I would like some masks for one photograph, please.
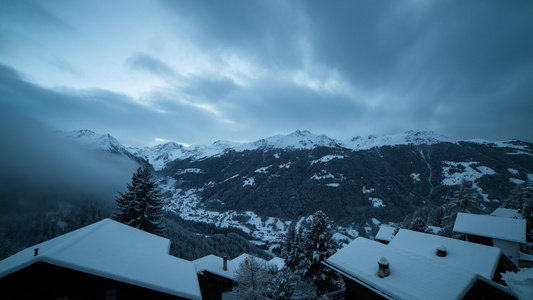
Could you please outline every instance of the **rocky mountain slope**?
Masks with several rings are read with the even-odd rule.
[[[139,159],[148,158],[161,178],[161,186],[166,197],[167,209],[175,212],[186,219],[238,227],[262,239],[275,238],[275,233],[281,231],[293,220],[301,220],[318,210],[323,210],[340,226],[353,229],[359,228],[359,232],[345,232],[349,238],[380,223],[400,222],[409,214],[425,206],[438,207],[448,203],[466,183],[475,193],[472,200],[476,206],[488,213],[503,203],[518,184],[533,181],[533,144],[518,141],[494,142],[479,140],[459,141],[428,131],[412,131],[397,135],[358,137],[346,140],[338,140],[304,131],[298,131],[288,135],[279,135],[249,143],[217,142],[210,146],[187,146],[171,143],[141,149],[118,147],[120,155],[131,155]],[[121,152],[125,148],[128,153]]]

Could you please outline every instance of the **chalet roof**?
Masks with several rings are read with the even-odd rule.
[[[277,257],[275,257],[273,258],[267,262],[269,265],[274,266],[279,270],[283,269],[283,268],[285,265],[285,260],[283,258]]]
[[[526,221],[523,219],[517,219],[485,215],[481,215],[462,213],[458,213],[453,230],[453,231],[461,233],[470,234],[492,238],[509,241],[520,243],[526,243]]]
[[[386,298],[393,299],[461,299],[478,279],[499,289],[507,291],[504,287],[492,282],[486,278],[469,270],[444,262],[400,248],[359,237],[327,259],[326,264]],[[378,277],[378,262],[383,256],[389,261],[390,275],[384,278]]]
[[[285,263],[283,259],[278,257],[275,257],[268,261],[245,253],[227,262],[227,270],[223,270],[223,258],[215,255],[210,255],[203,257],[197,259],[193,261],[196,266],[197,272],[202,272],[206,271],[228,279],[235,280],[235,271],[244,260],[252,257],[269,265],[275,266],[279,269],[283,268]]]
[[[228,279],[235,280],[235,271],[238,267],[240,263],[248,257],[254,257],[248,254],[243,254],[231,260],[228,260],[227,265],[227,270],[223,270],[223,258],[215,255],[210,255],[197,259],[193,261],[196,266],[197,272],[201,272],[206,271]],[[260,258],[255,257],[255,258],[263,261],[265,260]]]
[[[195,267],[193,263],[168,254],[170,244],[170,240],[122,224],[109,219],[101,221],[31,247],[0,261],[0,278],[38,262],[43,262],[118,281],[181,297],[192,299],[201,299],[201,295]],[[38,247],[38,254],[34,257],[34,251]]]
[[[502,251],[498,248],[492,247],[445,237],[417,232],[405,229],[401,229],[389,244],[391,246],[412,252],[412,253],[432,259],[436,263],[444,262],[473,272],[481,275],[489,279],[492,279],[496,270]],[[444,258],[436,255],[436,247],[445,246],[447,254]]]
[[[518,210],[514,209],[500,208],[502,207],[498,208],[490,214],[491,216],[502,217],[512,218],[519,219],[523,219],[523,216]]]
[[[394,231],[395,232],[397,228],[389,226],[383,225],[381,225],[380,228],[375,237],[376,240],[384,241],[389,242],[393,239],[394,235]]]

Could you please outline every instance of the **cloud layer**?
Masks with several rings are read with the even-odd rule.
[[[14,110],[38,120],[55,129],[66,130],[85,128],[112,134],[125,144],[138,146],[152,143],[157,139],[172,140],[189,144],[205,144],[220,140],[254,140],[277,134],[303,129],[341,139],[359,135],[396,133],[407,130],[426,128],[458,139],[475,138],[501,140],[514,138],[533,141],[533,20],[533,3],[519,1],[448,1],[444,2],[408,1],[369,2],[365,1],[312,2],[306,1],[161,1],[97,3],[80,1],[74,3],[27,1],[8,2],[0,14],[0,74],[0,101]]]

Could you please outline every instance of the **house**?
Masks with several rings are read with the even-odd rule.
[[[284,260],[276,257],[268,261],[248,254],[243,254],[229,261],[226,257],[221,257],[214,255],[210,255],[194,260],[195,267],[198,273],[198,278],[203,299],[215,300],[227,298],[227,292],[231,291],[235,284],[236,276],[235,271],[246,258],[250,258],[252,257],[263,262],[268,266],[270,266],[279,270],[284,267]]]
[[[211,300],[218,300],[223,298],[223,294],[230,292],[235,283],[235,269],[239,266],[235,262],[227,260],[227,257],[221,257],[214,255],[209,255],[193,261],[195,265],[202,295],[202,299]]]
[[[384,244],[388,244],[394,237],[395,233],[399,229],[394,227],[383,225],[381,225],[374,239]]]
[[[431,234],[427,234],[409,230],[402,229],[389,244],[394,247],[403,249],[419,255],[431,258],[435,257],[435,249],[441,247],[446,254],[446,262],[455,266],[467,269],[486,278],[501,284],[505,284],[500,275],[508,271],[517,272],[517,267],[502,253],[501,249],[440,236]]]
[[[350,243],[326,260],[324,264],[341,274],[345,282],[346,290],[346,299],[482,299],[517,299],[516,295],[505,287],[492,281],[502,252],[498,249],[457,240],[406,230],[401,230],[388,245],[360,237]]]
[[[526,220],[505,217],[501,217],[486,215],[480,215],[464,213],[458,213],[453,230],[455,232],[466,234],[467,241],[500,248],[507,257],[517,265],[519,256],[520,245],[526,243]]]
[[[502,217],[518,219],[523,219],[523,216],[521,212],[515,209],[511,209],[503,208],[499,207],[501,208],[498,208],[489,215],[491,216]]]
[[[106,219],[26,249],[5,259],[0,262],[0,288],[3,299],[20,299],[202,299],[195,266],[192,262],[169,255],[170,240],[121,224],[110,219]]]

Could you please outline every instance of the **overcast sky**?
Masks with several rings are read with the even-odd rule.
[[[456,139],[484,138],[490,140],[520,139],[533,142],[533,1],[275,1],[184,1],[143,1],[139,0],[89,1],[38,1],[0,0],[0,108],[22,114],[54,130],[90,129],[99,133],[109,133],[128,146],[146,146],[169,140],[187,144],[210,144],[217,140],[252,141],[277,134],[287,134],[299,129],[340,139],[363,135],[395,134],[409,130],[429,129]]]

